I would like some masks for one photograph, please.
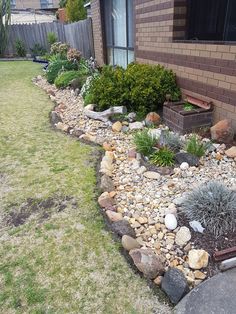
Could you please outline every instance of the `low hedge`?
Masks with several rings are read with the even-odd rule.
[[[47,70],[46,75],[47,81],[51,84],[53,84],[59,73],[62,70],[70,71],[71,70],[77,70],[78,68],[78,64],[76,63],[71,62],[67,60],[63,60],[59,59],[60,60],[55,60],[55,61],[50,63]]]
[[[150,65],[133,63],[128,66],[126,70],[118,66],[114,68],[108,65],[102,68],[101,75],[95,78],[92,82],[86,97],[92,99],[97,106],[97,110],[104,110],[112,106],[119,105],[125,105],[129,111],[133,111],[146,113],[153,110],[157,110],[160,105],[164,102],[167,94],[171,95],[171,99],[175,101],[179,99],[181,95],[180,90],[177,85],[175,75],[171,70],[166,69],[162,66],[158,65]]]
[[[83,84],[84,84],[86,80],[86,76],[82,75],[81,74],[79,71],[72,70],[72,71],[63,72],[60,74],[58,76],[55,80],[55,84],[57,88],[66,88],[75,78],[77,84],[76,84],[78,88],[81,88]]]

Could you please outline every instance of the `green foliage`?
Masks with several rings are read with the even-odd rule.
[[[85,105],[92,104],[94,103],[94,96],[91,94],[86,94],[85,99],[84,97],[84,101]]]
[[[58,60],[49,64],[46,74],[47,81],[52,84],[55,80],[61,70],[63,71],[65,70],[69,71],[72,70],[76,70],[78,69],[78,65],[75,63],[70,62],[66,60]]]
[[[187,102],[185,103],[184,104],[184,111],[191,111],[195,109],[196,107],[193,105]]]
[[[174,154],[171,150],[166,147],[162,147],[157,151],[152,154],[150,158],[151,162],[157,165],[165,167],[168,166],[172,166],[174,163]]]
[[[74,48],[69,48],[68,52],[67,53],[67,60],[72,61],[79,62],[81,58],[81,54],[82,55],[80,51]]]
[[[51,55],[57,55],[62,59],[66,59],[67,57],[67,53],[69,49],[70,48],[68,44],[59,42],[56,42],[52,44],[50,50]]]
[[[30,49],[32,53],[33,56],[41,56],[45,55],[47,51],[45,51],[47,50],[38,43],[34,43],[36,44],[31,48]]]
[[[59,7],[61,8],[65,8],[67,3],[67,0],[60,0],[59,3]]]
[[[47,35],[47,40],[50,46],[56,42],[57,42],[57,37],[55,33],[53,32],[48,32]]]
[[[0,0],[0,56],[3,56],[8,42],[8,35],[10,23],[11,15],[11,2],[10,0],[6,0],[4,1]]]
[[[144,155],[144,156],[148,156],[152,154],[156,143],[156,139],[149,134],[149,130],[148,129],[144,129],[144,130],[137,132],[134,136],[134,141],[137,151]]]
[[[19,39],[17,39],[15,43],[15,47],[17,55],[17,56],[21,57],[25,57],[26,55],[26,50],[25,45],[23,41]]]
[[[71,71],[63,72],[55,79],[55,84],[57,88],[63,88],[68,87],[72,80],[77,79],[78,84],[78,88],[81,88],[85,81],[85,77],[81,75],[79,71],[74,71],[75,70]]]
[[[86,19],[87,15],[86,10],[84,7],[84,1],[82,0],[67,0],[66,8],[67,16],[69,22],[75,22],[81,20]]]
[[[211,143],[202,143],[198,138],[196,134],[193,134],[187,141],[185,146],[185,150],[189,153],[196,156],[200,158],[201,157],[205,155],[206,151],[208,148],[210,144]]]
[[[180,96],[180,91],[175,82],[175,76],[172,71],[164,69],[164,67],[139,64],[130,64],[126,70],[118,66],[114,68],[108,65],[102,68],[101,75],[94,80],[91,85],[90,93],[94,95],[98,110],[103,110],[115,105],[125,105],[129,111],[141,112],[144,114],[150,111],[155,111],[158,107],[158,106],[164,102],[166,94],[171,94],[172,100],[177,100]]]
[[[161,146],[165,146],[174,152],[178,152],[183,146],[183,141],[181,140],[179,135],[175,133],[169,131],[169,130],[165,130],[161,132],[161,134],[159,142]]]
[[[189,220],[195,220],[200,222],[208,231],[213,233],[215,236],[219,236],[225,233],[234,231],[236,227],[236,192],[231,190],[226,187],[221,183],[213,181],[210,181],[194,190],[185,197],[181,206],[183,211]]]

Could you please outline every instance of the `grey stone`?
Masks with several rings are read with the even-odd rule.
[[[136,113],[134,112],[130,112],[127,117],[129,121],[130,122],[134,122],[136,119]]]
[[[236,268],[217,274],[217,275],[205,281],[192,290],[189,294],[185,296],[175,308],[174,311],[175,314],[235,314],[236,304],[235,292],[236,282]]]
[[[51,114],[51,123],[55,125],[56,124],[63,121],[62,120],[61,118],[56,111],[52,111]]]
[[[175,155],[175,157],[176,161],[180,164],[184,163],[182,162],[186,162],[190,165],[188,166],[198,166],[199,164],[199,158],[191,154],[184,152],[180,152]]]
[[[144,276],[150,279],[154,279],[155,278],[159,275],[163,274],[164,270],[164,265],[162,256],[154,254],[152,250],[148,249],[134,249],[129,252],[129,253],[132,258],[135,265],[138,269],[138,270],[144,274]]]
[[[235,257],[228,259],[223,261],[222,263],[221,261],[220,268],[223,271],[236,267],[236,257]]]
[[[109,192],[114,191],[114,187],[113,180],[107,175],[103,175],[101,178],[100,189],[104,192]]]
[[[189,287],[186,279],[182,271],[176,268],[170,268],[165,274],[163,279],[161,283],[161,287],[168,296],[170,299],[172,303],[177,304],[180,300],[182,298],[189,292]]]
[[[119,235],[121,238],[124,235],[128,235],[134,238],[136,237],[136,235],[133,229],[130,225],[128,221],[124,220],[120,220],[112,223],[111,226],[112,231]]]

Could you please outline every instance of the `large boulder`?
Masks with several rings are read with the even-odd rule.
[[[151,112],[149,113],[148,113],[145,119],[145,124],[148,126],[155,126],[159,125],[161,121],[161,117],[156,113],[155,112]]]
[[[98,202],[101,207],[104,208],[113,210],[114,201],[110,196],[108,192],[103,192],[105,193],[102,193],[98,199]]]
[[[205,250],[201,249],[193,249],[189,251],[188,256],[188,261],[190,268],[198,270],[199,269],[207,267],[209,258],[209,255]]]
[[[124,235],[122,238],[122,245],[127,251],[131,251],[129,250],[140,248],[140,244],[137,241],[137,240],[132,237],[128,236],[129,235]]]
[[[189,287],[186,279],[182,271],[176,268],[171,268],[165,273],[164,277],[161,282],[161,287],[163,291],[167,294],[170,299],[172,303],[177,304],[189,291]]]
[[[164,273],[164,262],[162,257],[155,254],[152,250],[148,249],[134,249],[129,252],[130,255],[135,265],[138,269],[138,270],[144,274],[144,276],[150,279],[153,279],[160,275]]]
[[[234,136],[234,132],[228,120],[226,119],[220,121],[213,126],[212,126],[210,130],[211,132],[211,136],[212,140],[222,143],[229,143],[233,140]]]
[[[232,146],[232,147],[225,151],[226,156],[232,158],[236,158],[236,146]]]
[[[60,122],[62,122],[62,120],[60,116],[56,111],[52,111],[51,114],[51,123],[54,125]]]
[[[189,153],[183,152],[178,152],[177,154],[176,152],[175,158],[177,162],[177,163],[181,164],[185,162],[188,163],[189,166],[198,166],[199,164],[199,158]]]
[[[104,192],[109,192],[114,191],[114,186],[113,181],[108,175],[104,174],[101,178],[100,189]]]

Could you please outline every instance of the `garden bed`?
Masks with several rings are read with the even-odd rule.
[[[180,200],[185,194],[198,186],[211,180],[222,181],[227,187],[236,187],[236,174],[235,159],[225,156],[225,145],[215,145],[207,155],[201,158],[199,166],[188,167],[181,169],[177,164],[172,167],[170,171],[162,172],[163,168],[156,168],[152,166],[138,154],[135,150],[133,137],[134,133],[130,131],[133,127],[132,123],[123,122],[121,126],[126,126],[125,131],[115,131],[105,122],[93,120],[84,115],[84,106],[82,98],[76,95],[74,91],[69,89],[59,90],[49,84],[40,76],[34,81],[37,85],[46,90],[50,97],[57,105],[55,111],[60,120],[54,122],[57,128],[74,136],[79,135],[80,139],[86,140],[103,146],[105,150],[105,155],[102,161],[100,170],[103,176],[109,177],[107,188],[102,187],[103,197],[99,199],[99,203],[109,219],[115,223],[119,221],[128,222],[130,233],[136,236],[136,244],[139,249],[149,249],[157,256],[162,256],[165,272],[172,268],[177,268],[183,273],[190,287],[195,287],[204,279],[218,272],[218,266],[210,260],[200,271],[189,266],[189,252],[194,249],[204,249],[211,255],[215,249],[224,248],[227,244],[231,246],[236,244],[231,236],[228,241],[224,237],[217,239],[207,233],[202,235],[193,231],[187,221],[179,214]],[[169,212],[177,216],[178,226],[173,230],[168,230],[165,224],[165,217]],[[187,228],[189,234],[183,241],[183,245],[179,245],[177,239],[178,233],[183,226]],[[156,284],[160,284],[162,277],[162,271],[156,278],[152,278]],[[159,133],[166,128],[160,125],[155,130]],[[104,205],[104,198],[107,203]],[[139,129],[143,126],[139,124]],[[134,263],[138,262],[134,258]]]

